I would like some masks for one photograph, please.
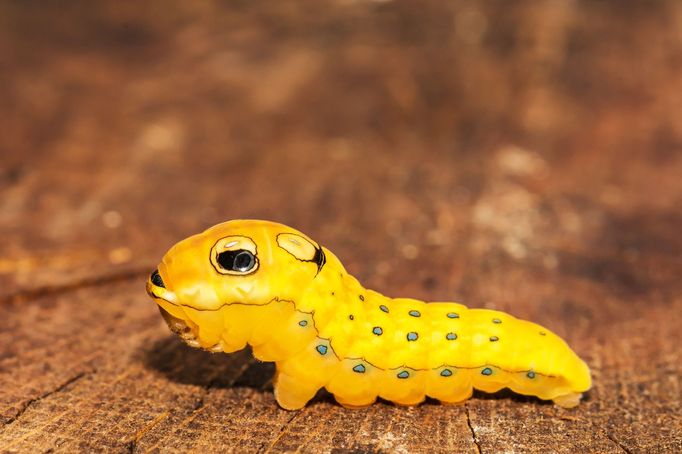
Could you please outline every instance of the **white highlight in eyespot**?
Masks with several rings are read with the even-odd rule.
[[[224,245],[224,248],[227,249],[238,244],[238,241],[233,241]]]

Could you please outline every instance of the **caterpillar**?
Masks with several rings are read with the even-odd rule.
[[[454,302],[425,302],[408,298],[390,298],[362,286],[344,267],[334,254],[297,230],[274,222],[254,220],[234,220],[219,224],[173,245],[146,283],[148,293],[155,301],[170,329],[189,345],[214,352],[232,353],[250,345],[257,360],[276,362],[274,393],[279,406],[289,410],[300,409],[324,386],[345,408],[371,405],[378,397],[403,405],[417,405],[428,396],[444,403],[460,403],[470,398],[474,389],[492,393],[506,387],[517,393],[535,396],[568,408],[577,406],[583,393],[591,387],[590,369],[559,336],[541,326],[492,309],[471,309]]]

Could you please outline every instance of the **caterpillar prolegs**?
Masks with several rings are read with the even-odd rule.
[[[369,405],[379,397],[403,405],[418,404],[428,396],[446,403],[456,403],[469,399],[474,388],[492,393],[506,387],[518,393],[551,400],[564,407],[574,407],[591,385],[590,369],[561,338],[539,325],[494,310],[474,309],[452,302],[424,302],[407,298],[389,298],[364,287],[346,271],[337,257],[302,233],[283,225],[266,221],[236,220],[220,224],[178,243],[169,250],[147,282],[147,292],[153,297],[170,328],[191,346],[217,352],[235,352],[250,344],[257,359],[276,362],[275,395],[278,402],[285,409],[300,409],[324,386],[343,406],[354,407]]]

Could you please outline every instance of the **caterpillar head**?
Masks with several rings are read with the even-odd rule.
[[[173,331],[177,333],[191,345],[197,343],[204,347],[210,347],[212,337],[219,337],[228,321],[223,319],[221,309],[229,305],[265,305],[275,299],[292,300],[322,271],[326,261],[326,255],[324,249],[302,233],[281,224],[264,221],[244,220],[235,220],[219,224],[201,233],[180,241],[167,252],[156,270],[152,273],[147,282],[147,292],[158,304],[162,314]]]

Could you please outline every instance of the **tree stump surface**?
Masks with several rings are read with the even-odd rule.
[[[651,3],[534,1],[520,2],[316,2],[151,2],[3,2],[0,6],[0,252],[0,449],[4,452],[446,452],[682,452],[681,381],[682,269],[682,3],[670,0]],[[143,287],[147,276],[174,241],[231,218],[265,218],[293,225],[334,251],[361,282],[388,295],[458,301],[473,307],[495,308],[549,327],[565,339],[593,370],[594,386],[577,409],[568,410],[508,392],[476,395],[463,406],[443,406],[431,401],[412,408],[381,402],[360,410],[344,409],[322,392],[303,411],[280,410],[272,394],[273,365],[254,362],[249,352],[211,354],[186,347],[170,333]]]

